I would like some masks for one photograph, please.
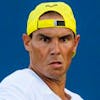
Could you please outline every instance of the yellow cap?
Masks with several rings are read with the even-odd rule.
[[[29,35],[33,32],[39,29],[40,28],[55,27],[63,27],[71,29],[76,35],[76,21],[73,14],[71,7],[67,4],[63,2],[45,2],[47,3],[43,3],[39,4],[34,10],[33,9],[29,15],[29,17],[27,23],[27,34]],[[40,16],[44,14],[45,12],[49,12],[47,11],[54,11],[58,13],[63,17],[64,21],[62,21],[51,19],[43,20],[39,20]]]

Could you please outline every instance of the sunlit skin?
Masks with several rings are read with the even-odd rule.
[[[65,94],[64,90],[66,79],[66,74],[70,65],[70,64],[72,60],[73,53],[76,52],[77,47],[80,37],[81,36],[77,35],[74,38],[74,34],[70,29],[64,28],[42,28],[44,29],[40,29],[32,33],[32,38],[29,36],[25,34],[23,34],[23,39],[26,50],[29,52],[30,58],[30,63],[29,67],[37,73],[46,83],[54,92],[62,98],[62,100],[68,100],[68,99]],[[40,17],[41,21],[43,19],[48,19],[52,18],[55,19],[59,19],[63,20],[63,18],[58,14],[50,14],[50,16],[47,15],[49,14],[46,14]]]

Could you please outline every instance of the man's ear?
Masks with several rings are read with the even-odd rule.
[[[27,34],[23,34],[22,38],[23,40],[24,46],[27,51],[30,51],[31,47],[31,39]]]
[[[73,53],[77,53],[76,52],[80,39],[80,35],[76,35],[75,38],[74,44],[75,42],[74,46]]]

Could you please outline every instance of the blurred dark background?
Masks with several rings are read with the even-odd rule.
[[[68,74],[66,87],[71,90],[75,92],[80,94],[84,99],[85,100],[99,100],[100,96],[100,86],[99,88],[100,82],[100,41],[100,14],[100,0],[77,0],[79,1],[73,0],[59,0],[65,2],[69,4],[72,8],[74,12],[76,20],[77,20],[77,31],[81,36],[80,43],[77,52],[77,54],[73,60],[73,61],[70,67]],[[1,0],[0,5],[0,81],[5,77],[14,71],[18,69],[20,69],[28,67],[29,61],[28,53],[25,50],[23,44],[22,38],[22,34],[26,32],[26,23],[28,16],[29,12],[39,3],[47,1],[59,1],[57,0],[42,0],[38,1],[32,0]]]

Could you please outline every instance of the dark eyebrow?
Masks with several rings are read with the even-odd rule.
[[[69,34],[59,37],[59,39],[66,38],[71,38],[73,36],[74,38],[74,35],[72,34]]]
[[[40,37],[44,37],[48,39],[50,39],[52,38],[48,36],[41,33],[39,33],[38,36]]]

